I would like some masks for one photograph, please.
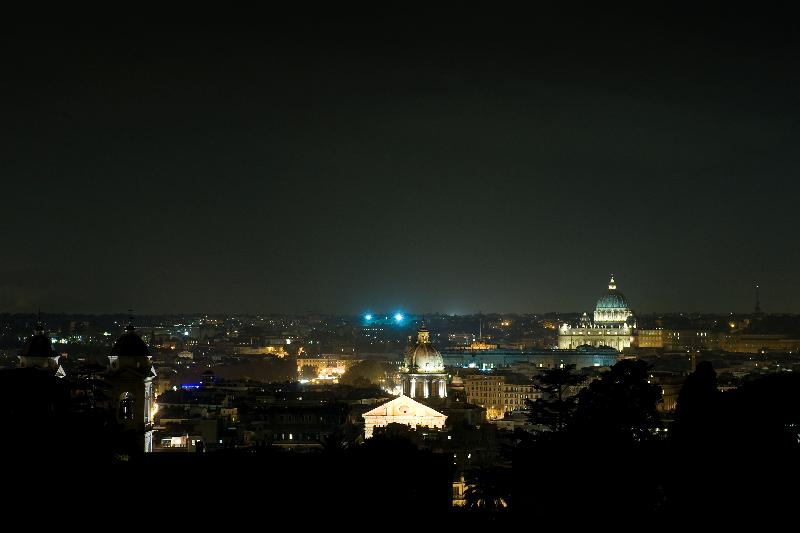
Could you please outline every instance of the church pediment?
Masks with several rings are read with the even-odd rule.
[[[402,395],[363,414],[364,417],[391,417],[436,418],[447,419],[445,415],[407,396]]]

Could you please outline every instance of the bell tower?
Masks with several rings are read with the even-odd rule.
[[[153,446],[152,440],[153,428],[152,419],[153,397],[153,380],[156,375],[147,346],[136,331],[131,320],[126,328],[124,333],[115,343],[108,358],[109,362],[106,377],[110,387],[110,397],[115,419],[122,428],[125,436],[125,447],[132,453],[143,452],[152,452]]]

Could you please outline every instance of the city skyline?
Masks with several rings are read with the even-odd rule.
[[[458,309],[420,309],[407,305],[381,306],[365,304],[356,309],[337,310],[321,309],[298,309],[289,311],[276,309],[221,310],[217,309],[114,309],[107,310],[65,309],[56,306],[44,309],[40,306],[35,309],[6,309],[2,312],[23,315],[30,314],[121,315],[142,315],[147,316],[170,315],[253,315],[294,315],[321,314],[335,316],[359,317],[369,319],[382,317],[387,320],[396,320],[400,316],[399,322],[407,322],[409,318],[422,319],[426,315],[475,316],[483,314],[518,314],[522,315],[549,314],[573,314],[591,311],[591,296],[582,308],[538,309],[511,310],[503,309],[469,309],[465,311]],[[761,285],[753,282],[750,286],[750,308],[743,302],[737,309],[701,309],[679,308],[667,310],[657,309],[649,309],[645,306],[633,306],[639,315],[680,314],[704,314],[711,315],[762,313]],[[793,314],[792,310],[766,309],[765,314]],[[596,291],[599,296],[602,291]]]

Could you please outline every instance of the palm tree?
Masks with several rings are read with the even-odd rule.
[[[466,507],[471,510],[478,510],[492,513],[502,511],[508,508],[510,504],[510,470],[504,467],[489,465],[483,465],[467,473],[466,479],[467,485],[465,492]]]

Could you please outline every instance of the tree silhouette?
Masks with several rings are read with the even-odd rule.
[[[578,404],[569,430],[597,439],[621,444],[646,441],[653,438],[655,429],[661,426],[656,406],[662,400],[662,392],[660,386],[648,382],[648,364],[641,360],[622,360],[613,366],[578,394]]]
[[[339,381],[341,383],[355,386],[364,387],[379,383],[381,379],[385,376],[386,370],[384,364],[378,361],[370,360],[362,360],[350,367],[342,376]]]
[[[478,467],[466,472],[465,479],[467,486],[464,494],[467,509],[490,512],[496,512],[505,510],[509,507],[511,500],[511,474],[508,468],[484,463]]]
[[[534,378],[534,388],[545,396],[536,400],[527,399],[526,404],[530,411],[529,420],[534,424],[546,426],[550,432],[558,433],[562,431],[574,412],[576,405],[575,395],[571,394],[571,390],[585,382],[586,377],[576,373],[574,363],[559,368],[547,369]]]
[[[301,379],[311,380],[317,378],[318,374],[317,369],[314,365],[303,365],[300,370],[300,375]]]
[[[720,394],[717,388],[717,376],[711,363],[706,360],[697,364],[696,370],[687,377],[680,391],[675,410],[675,420],[670,427],[671,437],[675,439],[679,439],[684,443],[688,444],[699,439],[705,440],[715,438],[718,431]]]
[[[785,372],[763,376],[743,384],[735,390],[722,393],[716,391],[716,377],[712,367],[701,363],[687,379],[681,391],[669,442],[672,447],[669,452],[672,462],[667,472],[667,504],[669,513],[690,517],[711,507],[728,508],[768,508],[778,513],[795,509],[795,491],[785,489],[800,474],[800,394],[800,376],[795,372]]]
[[[335,427],[331,433],[322,437],[321,442],[323,451],[327,453],[339,453],[354,448],[363,430],[362,426],[348,423]]]

